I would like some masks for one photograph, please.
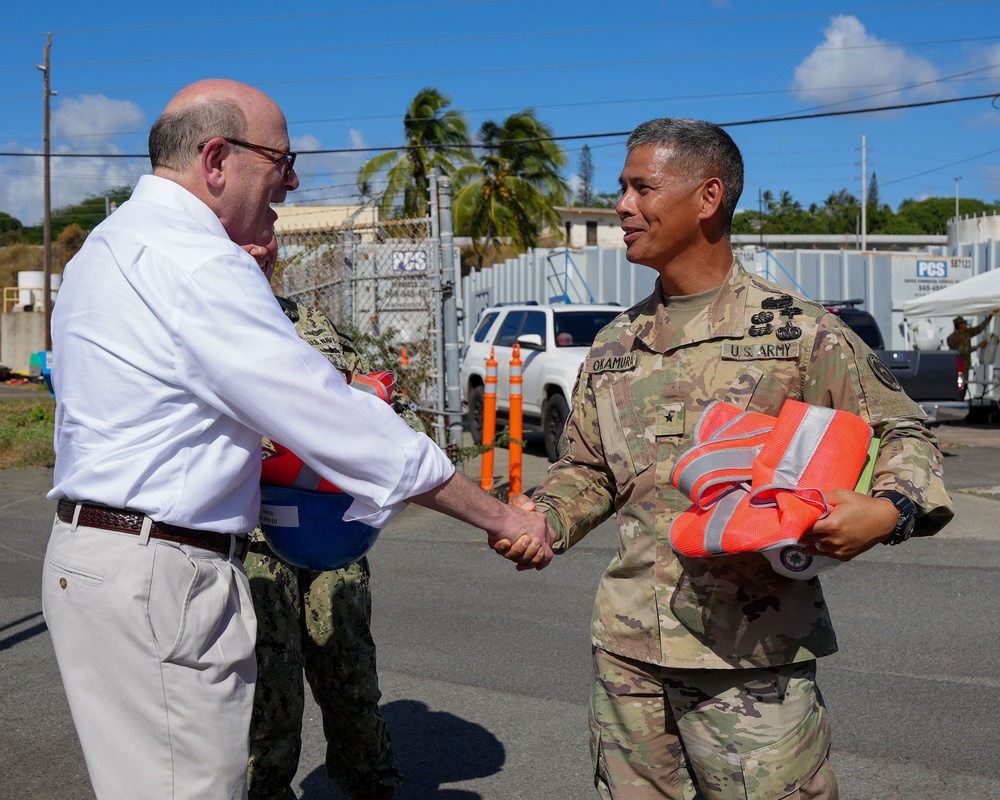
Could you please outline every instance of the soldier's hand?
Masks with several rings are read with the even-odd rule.
[[[518,561],[517,570],[542,569],[551,561],[553,554],[552,547],[555,537],[544,514],[534,511],[535,503],[524,494],[516,494],[510,498],[508,507],[516,517],[524,521],[532,530],[515,538],[510,536],[491,541],[491,545],[495,551],[510,560]]]
[[[800,543],[809,546],[809,554],[823,555],[847,561],[866,551],[887,537],[894,530],[899,512],[890,501],[845,489],[840,489],[824,494],[832,510],[825,518],[819,520],[801,538]]]

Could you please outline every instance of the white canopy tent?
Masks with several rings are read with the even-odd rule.
[[[916,317],[965,316],[972,317],[989,315],[1000,308],[1000,269],[985,272],[923,296],[903,303],[904,315],[912,320]],[[984,350],[978,352],[970,374],[970,396],[974,414],[977,407],[991,409],[990,421],[995,421],[1000,409],[996,395],[1000,385],[996,379],[996,362],[1000,340],[1000,315],[994,316]]]
[[[991,313],[1000,307],[1000,269],[986,272],[951,285],[945,288],[903,303],[903,310],[906,317],[923,316],[983,316]]]

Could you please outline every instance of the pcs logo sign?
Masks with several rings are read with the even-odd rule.
[[[948,272],[948,262],[944,259],[924,259],[916,261],[917,278],[932,279],[942,279],[947,278]]]

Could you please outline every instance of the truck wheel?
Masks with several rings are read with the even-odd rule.
[[[484,387],[479,385],[472,388],[469,394],[468,407],[468,424],[474,444],[478,445],[482,444],[484,409]]]
[[[559,445],[568,415],[568,408],[565,398],[560,394],[554,394],[547,400],[543,424],[543,433],[546,453],[550,462],[556,462],[562,455],[559,451]]]

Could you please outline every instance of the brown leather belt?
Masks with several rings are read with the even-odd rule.
[[[245,534],[229,534],[196,530],[159,522],[152,522],[149,537],[206,549],[226,555],[230,554],[232,536],[237,536],[232,557],[242,560],[247,552],[249,537]],[[89,504],[80,504],[80,510],[76,525],[137,535],[141,535],[144,513]],[[58,518],[64,522],[72,524],[77,503],[67,499],[60,499],[58,503]]]

